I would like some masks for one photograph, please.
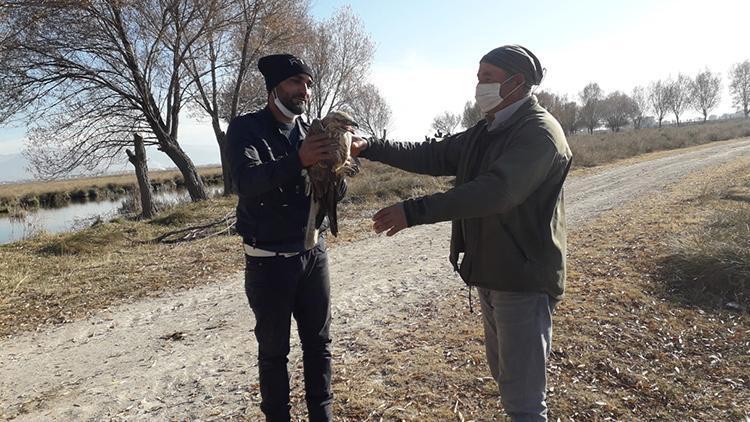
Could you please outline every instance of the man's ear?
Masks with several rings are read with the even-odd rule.
[[[518,89],[524,89],[522,88],[526,86],[526,80],[525,76],[521,73],[517,73],[514,77],[514,78],[518,78],[517,80],[517,84],[523,87]]]

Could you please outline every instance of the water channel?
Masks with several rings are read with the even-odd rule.
[[[107,221],[118,216],[123,203],[132,197],[125,196],[117,199],[80,203],[73,203],[61,208],[28,210],[23,217],[11,217],[7,215],[0,215],[0,245],[21,240],[40,232],[59,233],[83,228],[89,225],[97,218]],[[189,193],[185,190],[171,190],[154,193],[154,201],[158,204],[175,204],[189,201]],[[222,186],[206,186],[209,196],[221,194]]]

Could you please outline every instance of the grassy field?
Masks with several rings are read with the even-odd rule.
[[[577,167],[586,167],[605,164],[613,161],[632,157],[651,152],[669,150],[737,138],[750,137],[750,119],[737,119],[724,121],[713,121],[702,124],[693,124],[680,127],[648,128],[635,131],[613,132],[580,133],[570,137],[569,141],[574,157],[573,165]]]

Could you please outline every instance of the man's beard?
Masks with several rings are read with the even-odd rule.
[[[287,101],[282,101],[282,104],[286,107],[292,112],[297,115],[303,114],[305,110],[306,102],[303,98],[300,97],[296,98],[292,98]]]

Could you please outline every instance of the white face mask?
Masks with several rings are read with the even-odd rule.
[[[500,90],[502,85],[512,78],[512,76],[501,83],[478,83],[476,87],[475,96],[476,103],[477,103],[483,113],[487,113],[501,103],[504,99],[500,94]],[[512,94],[520,85],[514,89],[508,95]]]
[[[298,115],[293,112],[286,107],[279,99],[276,93],[276,92],[275,88],[273,92],[274,96],[274,103],[281,113],[285,116],[290,119],[295,119]]]

